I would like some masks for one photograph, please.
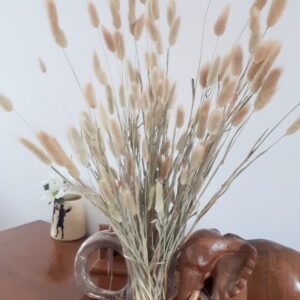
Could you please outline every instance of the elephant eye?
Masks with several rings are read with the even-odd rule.
[[[195,273],[199,273],[199,269],[197,267],[193,267],[192,269]]]

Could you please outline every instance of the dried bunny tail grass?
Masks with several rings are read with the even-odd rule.
[[[157,27],[152,18],[148,16],[146,19],[146,25],[149,35],[150,39],[153,41],[157,42],[159,39],[159,35],[160,37],[159,31]]]
[[[147,111],[147,110],[149,106],[149,92],[147,90],[143,90],[142,95],[142,107],[144,112]]]
[[[231,63],[231,52],[226,55],[225,56],[222,61],[221,67],[219,73],[219,79],[222,80],[227,71],[229,66]]]
[[[128,20],[130,25],[133,25],[136,21],[136,1],[134,0],[128,0]]]
[[[270,101],[273,96],[276,92],[277,86],[282,73],[282,69],[280,68],[274,68],[267,77],[263,84],[261,89],[254,104],[255,111],[259,111],[263,109]]]
[[[182,170],[179,178],[179,181],[181,185],[186,185],[188,181],[188,171],[186,168]]]
[[[211,85],[217,80],[220,68],[221,60],[220,56],[219,56],[215,58],[211,66],[210,66],[208,75],[207,80],[207,85]]]
[[[83,166],[87,166],[89,161],[87,147],[84,141],[81,137],[79,133],[75,127],[73,127],[68,130],[67,136],[73,151],[77,159]]]
[[[248,69],[247,73],[247,77],[249,81],[252,81],[255,77],[256,75],[259,71],[263,63],[256,64],[253,59]]]
[[[109,130],[110,126],[110,119],[109,115],[106,110],[103,104],[101,103],[100,102],[99,109],[99,117],[101,121],[101,123],[106,130],[107,131]]]
[[[103,69],[102,68],[100,61],[96,52],[94,52],[93,55],[93,69],[96,76],[96,77],[100,83],[101,84],[105,86],[109,83],[108,82],[107,76]]]
[[[162,218],[164,215],[164,198],[163,187],[162,183],[158,181],[156,184],[155,190],[156,196],[155,206],[155,210],[158,215],[159,218]]]
[[[143,139],[142,144],[142,156],[144,161],[147,162],[148,162],[149,158],[148,143],[146,139]]]
[[[108,181],[104,178],[103,178],[99,181],[99,185],[100,191],[103,195],[106,200],[110,202],[111,201],[113,200],[114,196],[113,190],[112,189]]]
[[[123,84],[120,84],[118,92],[119,98],[119,102],[121,107],[124,108],[126,106],[126,102],[125,89]]]
[[[69,159],[60,145],[57,140],[46,133],[42,131],[41,131],[37,133],[37,137],[40,142],[47,152],[58,165],[62,166],[66,166],[67,163]]]
[[[174,0],[169,0],[167,6],[167,20],[169,27],[171,27],[173,23],[176,16],[176,1]]]
[[[55,2],[52,0],[47,0],[46,4],[47,8],[48,18],[53,37],[58,45],[62,48],[66,48],[68,45],[68,43],[65,35],[59,25],[57,11]]]
[[[39,68],[42,73],[47,73],[47,69],[46,65],[42,59],[43,58],[39,58],[38,60]]]
[[[252,10],[250,14],[250,20],[249,27],[251,31],[251,32],[256,33],[260,33],[260,14],[258,9],[256,8]]]
[[[217,106],[220,107],[225,107],[234,96],[236,90],[237,84],[237,82],[235,78],[231,79],[227,82],[227,83],[223,85],[220,93],[217,99]]]
[[[248,45],[249,52],[253,55],[256,51],[257,47],[258,48],[261,38],[261,37],[260,33],[257,33],[251,32]]]
[[[250,87],[253,94],[257,93],[261,86],[264,80],[272,66],[279,54],[281,49],[281,45],[279,42],[275,42],[272,46],[267,57],[264,61],[253,79],[253,80]]]
[[[98,28],[100,26],[100,22],[96,7],[95,6],[93,2],[89,1],[88,4],[88,11],[91,24],[93,27]]]
[[[233,46],[231,56],[231,65],[232,73],[234,76],[238,76],[242,73],[243,67],[243,52],[242,47],[238,44],[237,44]]]
[[[113,20],[114,21],[112,21],[115,28],[115,29],[120,30],[122,26],[122,22],[121,15],[118,13],[112,16]]]
[[[223,123],[224,117],[223,118],[223,113],[221,109],[214,109],[209,117],[207,124],[207,130],[209,134],[213,135],[217,135]]]
[[[182,134],[179,139],[177,143],[176,148],[178,152],[182,152],[184,148],[185,147],[188,140],[188,136],[187,132],[186,132]]]
[[[273,0],[267,18],[267,26],[269,27],[273,27],[279,20],[283,13],[284,9],[285,9],[287,4],[287,0]]]
[[[165,155],[169,152],[171,144],[170,140],[166,140],[162,146],[160,152],[161,155]]]
[[[124,204],[130,212],[132,216],[136,216],[138,213],[137,205],[136,204],[130,191],[122,189],[120,195],[121,202],[124,203]]]
[[[207,99],[205,99],[201,106],[199,110],[198,118],[198,122],[197,126],[196,133],[197,138],[201,139],[203,138],[206,131],[206,127],[209,115],[210,107],[210,101]]]
[[[88,82],[84,87],[84,94],[86,102],[89,108],[94,109],[97,107],[96,97],[95,96],[95,92],[93,86],[91,82]]]
[[[251,10],[250,17],[250,23],[249,25],[251,33],[250,32],[249,47],[249,52],[252,54],[254,54],[259,44],[261,39],[260,26],[260,14],[258,9],[256,8],[255,8]]]
[[[109,110],[109,113],[112,114],[114,113],[114,107],[113,94],[112,89],[110,85],[106,85],[106,98]]]
[[[169,39],[169,44],[170,46],[174,46],[175,45],[178,38],[179,31],[180,27],[181,21],[179,17],[176,17],[172,23],[171,28],[170,26]]]
[[[116,50],[116,46],[114,40],[114,39],[111,33],[106,27],[102,25],[101,28],[102,35],[106,46],[108,50],[114,53]]]
[[[176,127],[178,128],[182,128],[183,124],[184,124],[185,112],[183,105],[179,105],[177,108],[176,117]]]
[[[91,115],[84,111],[80,113],[80,125],[82,129],[83,132],[87,138],[96,139],[97,129],[92,122],[92,121],[90,116]]]
[[[158,41],[157,40],[155,44],[156,52],[160,55],[161,55],[165,52],[164,51],[163,41],[161,35],[160,33]]]
[[[70,175],[74,178],[79,179],[80,177],[80,173],[79,171],[73,162],[69,159],[65,167],[66,167],[67,170]]]
[[[112,138],[114,145],[114,147],[117,152],[118,156],[124,154],[124,148],[122,134],[120,127],[118,123],[115,119],[111,119],[111,127],[110,125]]]
[[[51,161],[45,153],[38,147],[30,141],[27,139],[22,137],[22,138],[19,139],[19,141],[23,146],[29,150],[41,161],[48,166],[52,165],[51,164]]]
[[[286,131],[286,134],[284,135],[292,135],[299,131],[300,129],[300,117],[297,119],[296,119]]]
[[[257,49],[253,61],[257,64],[265,60],[273,46],[276,42],[273,40],[268,40],[264,41],[259,45]]]
[[[143,32],[144,26],[144,15],[142,14],[137,20],[135,24],[134,25],[133,35],[135,40],[137,41],[140,40],[141,37]]]
[[[118,59],[123,60],[125,56],[125,47],[124,40],[123,36],[121,32],[117,30],[117,31],[114,32],[114,42],[116,47],[116,51],[115,53]]]
[[[193,170],[197,170],[202,162],[203,162],[205,153],[205,147],[201,144],[199,144],[193,151],[191,155],[191,169]]]
[[[226,29],[227,24],[230,11],[230,5],[226,5],[222,10],[221,13],[218,18],[214,26],[214,32],[216,36],[222,36],[224,33]]]
[[[121,17],[119,12],[120,8],[120,4],[119,1],[114,0],[110,0],[109,4],[110,10],[112,17],[114,27],[118,30],[121,28],[122,24]]]
[[[150,15],[153,19],[158,20],[160,16],[160,9],[158,0],[148,0],[148,10]]]
[[[128,58],[126,62],[127,68],[127,70],[130,81],[133,82],[137,83],[138,81],[138,77],[136,75],[136,71],[133,66],[132,62],[131,62]]]
[[[248,104],[246,104],[234,113],[231,119],[231,124],[235,127],[236,127],[240,126],[243,121],[244,121],[250,110],[250,105]]]
[[[14,109],[12,101],[7,97],[5,95],[1,94],[0,95],[0,106],[4,111],[8,112],[12,112]]]
[[[172,158],[169,156],[167,157],[162,161],[160,169],[160,180],[165,180],[167,177],[169,173],[171,166],[172,162]]]
[[[260,11],[263,9],[267,2],[267,0],[255,0],[252,6],[252,9],[251,10],[255,9],[254,8]]]

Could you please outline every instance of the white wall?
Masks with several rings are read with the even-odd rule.
[[[0,0],[0,91],[7,94],[14,100],[16,108],[28,121],[33,128],[47,130],[59,137],[64,136],[67,126],[77,117],[79,112],[85,105],[60,49],[53,43],[48,27],[43,1],[35,0]],[[275,240],[300,250],[299,218],[300,202],[299,166],[300,162],[300,135],[286,140],[238,179],[229,191],[203,220],[200,226],[218,228],[223,232],[234,232],[246,238],[263,237]],[[50,171],[37,161],[16,142],[16,138],[20,135],[31,137],[31,133],[15,115],[0,113],[0,230],[38,219],[50,220],[51,209],[40,199],[40,188],[39,183],[50,175]],[[263,129],[271,125],[299,100],[298,89],[300,64],[299,19],[300,1],[290,0],[287,11],[275,31],[285,45],[279,62],[286,70],[278,92],[273,102],[263,114],[257,115],[236,150],[220,178],[225,175],[241,157],[240,153],[245,150]],[[180,1],[179,12],[183,20],[183,25],[177,49],[172,54],[171,70],[179,84],[179,101],[189,104],[190,99],[190,78],[196,71],[196,63],[200,40],[200,32],[204,11],[208,1],[187,0]],[[99,49],[97,36],[89,24],[84,0],[57,1],[62,25],[68,37],[70,46],[67,50],[82,83],[94,79],[90,66],[92,49]],[[240,1],[232,0],[232,14],[226,38],[221,41],[218,49],[228,50],[231,43],[235,40],[247,17],[247,9],[252,2],[248,0]],[[101,215],[89,206],[89,228],[94,231],[101,220]],[[111,24],[106,2],[95,0],[99,9],[102,21],[107,24]],[[225,1],[215,0],[209,15],[209,29]],[[39,56],[43,57],[48,66],[48,74],[46,78],[39,73],[36,61]],[[205,57],[210,58],[215,39],[209,38],[205,47]],[[97,87],[99,98],[103,99],[103,92]],[[66,109],[63,103],[67,105],[71,118],[65,113]],[[221,181],[217,180],[212,189],[216,189]]]

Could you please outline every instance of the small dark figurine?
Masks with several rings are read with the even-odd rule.
[[[60,204],[60,205],[59,209],[58,206],[55,206],[55,210],[59,210],[58,220],[56,228],[57,230],[56,237],[58,236],[59,232],[59,228],[61,228],[61,238],[64,239],[64,220],[67,213],[68,213],[73,209],[70,207],[67,209],[64,208],[64,204]]]

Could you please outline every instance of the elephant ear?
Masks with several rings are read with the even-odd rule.
[[[229,299],[241,293],[242,290],[246,287],[248,278],[250,277],[255,268],[257,257],[257,251],[250,243],[232,235],[228,235],[224,237],[229,241],[229,251],[226,251],[218,260],[212,272],[210,277],[212,280],[211,293],[211,299]]]

